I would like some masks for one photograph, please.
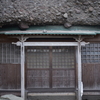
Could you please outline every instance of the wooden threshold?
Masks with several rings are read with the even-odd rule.
[[[83,95],[100,95],[100,92],[84,92]]]
[[[65,93],[28,93],[28,96],[75,96],[75,93],[73,92],[69,92]]]
[[[38,89],[32,88],[34,89],[26,89],[27,91],[27,93],[69,93],[67,92],[71,93],[70,92],[72,93],[76,91],[75,88],[65,88],[67,89],[64,88],[60,88],[62,89],[58,88],[59,89],[55,88],[57,89],[52,88],[54,89],[48,88],[47,89],[45,88],[41,89],[37,88]]]
[[[22,90],[20,89],[0,89],[0,92],[20,92]]]

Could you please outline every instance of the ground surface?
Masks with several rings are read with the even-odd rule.
[[[29,25],[52,24],[65,24],[65,26],[78,25],[100,25],[100,0],[0,0],[0,26],[1,26],[9,24],[18,24],[22,22],[24,22],[28,24]]]

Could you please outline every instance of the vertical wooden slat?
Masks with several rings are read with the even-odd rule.
[[[49,62],[49,69],[50,67],[49,74],[49,81],[50,85],[49,83],[51,89],[52,87],[52,47],[49,47],[50,51],[49,59],[50,57]]]
[[[16,63],[16,77],[17,75],[16,81],[17,85],[17,89],[20,89],[21,87],[21,83],[20,85],[21,81],[21,75],[20,64],[17,65]]]
[[[97,79],[96,78],[97,84],[96,82],[97,88],[99,87],[100,89],[100,64],[97,64],[95,65],[96,69],[95,67],[96,73],[96,77]]]
[[[8,66],[6,65],[4,65],[4,77],[3,81],[4,79],[4,83],[6,90],[8,87]]]

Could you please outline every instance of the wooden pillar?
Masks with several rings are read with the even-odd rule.
[[[81,87],[82,83],[82,77],[81,64],[81,42],[79,40],[78,45],[78,50],[77,48],[78,52],[78,100],[82,100],[81,94],[81,90],[82,86]]]
[[[25,55],[24,47],[23,43],[24,43],[22,40],[21,45],[21,97],[25,100],[25,68],[24,63],[25,65],[25,60],[24,53]]]

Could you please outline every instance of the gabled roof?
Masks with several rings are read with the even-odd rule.
[[[51,25],[53,26],[48,25],[50,26],[33,26],[26,30],[21,30],[17,27],[3,28],[0,29],[0,34],[10,35],[14,35],[17,34],[15,35],[28,34],[26,35],[31,34],[50,34],[54,35],[55,33],[55,35],[59,34],[60,36],[60,34],[65,35],[93,35],[100,34],[100,26],[75,26],[68,28],[66,28],[63,26],[58,25],[60,26]]]

